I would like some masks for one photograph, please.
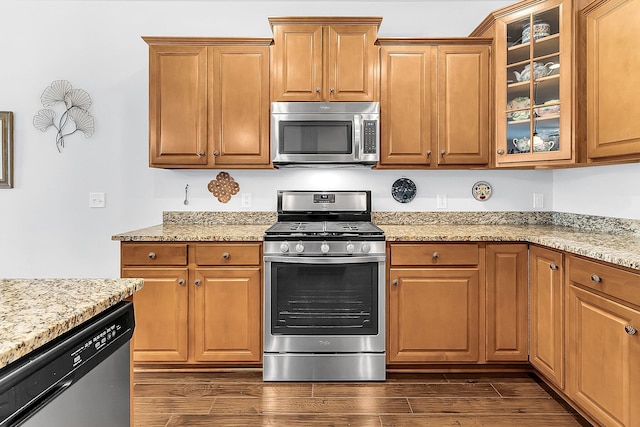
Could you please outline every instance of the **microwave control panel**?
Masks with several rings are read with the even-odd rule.
[[[377,120],[363,120],[364,135],[363,152],[365,154],[375,154],[377,151],[377,134]]]

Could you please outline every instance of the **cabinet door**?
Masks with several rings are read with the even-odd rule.
[[[261,301],[261,268],[201,268],[196,270],[195,280],[200,282],[195,288],[194,332],[195,358],[197,362],[260,362],[262,354]]]
[[[209,133],[213,146],[212,161],[214,165],[227,167],[257,165],[270,165],[269,142],[269,46],[219,46],[208,48],[209,74]]]
[[[381,151],[380,166],[397,165],[430,166],[432,159],[432,137],[435,133],[432,127],[436,88],[436,50],[430,46],[382,46],[381,51]]]
[[[640,334],[628,328],[640,329],[640,312],[590,292],[571,283],[568,288],[567,297],[568,310],[567,331],[567,393],[570,398],[602,424],[609,426],[640,426],[640,345]]]
[[[439,165],[462,165],[466,164],[481,165],[488,165],[489,139],[489,46],[438,46],[438,140],[437,155]]]
[[[574,91],[573,70],[573,12],[569,0],[545,0],[515,11],[498,19],[496,23],[495,50],[496,162],[498,166],[547,165],[555,163],[570,163],[575,160],[572,125]]]
[[[174,46],[150,45],[149,52],[149,127],[150,149],[150,166],[154,167],[206,166],[207,162],[207,54],[206,47],[196,46]]]
[[[640,2],[631,0],[596,1],[593,6],[586,9],[586,33],[587,129],[588,159],[599,160],[621,156],[636,158],[640,157],[640,121],[634,118],[640,117],[640,106],[637,101],[638,89],[640,85],[640,50],[629,40],[637,40],[637,27],[640,20]]]
[[[186,362],[188,357],[188,270],[184,268],[122,268],[122,278],[144,278],[144,288],[133,295],[136,324],[133,341],[133,362]]]
[[[528,361],[528,248],[526,244],[488,244],[486,250],[486,360],[506,362],[511,361]]]
[[[389,303],[388,337],[389,341],[388,363],[453,362],[478,362],[479,353],[479,269],[405,269],[391,268],[388,287]]]
[[[290,25],[282,24],[273,26],[274,41],[272,63],[272,86],[271,101],[323,101],[323,31],[321,25]]]
[[[375,44],[377,32],[377,26],[351,25],[334,25],[327,28],[328,34],[328,62],[325,67],[327,87],[324,88],[324,99],[331,101],[372,101],[376,100],[378,60],[378,48]]]
[[[564,388],[564,320],[563,253],[558,252],[531,245],[530,252],[530,363],[543,375],[561,389]]]

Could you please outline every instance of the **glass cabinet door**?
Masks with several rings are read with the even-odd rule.
[[[504,64],[498,64],[497,110],[498,114],[497,145],[497,164],[504,163],[570,159],[572,155],[571,120],[571,60],[570,49],[571,31],[564,35],[562,2],[544,2],[540,8],[503,23],[505,47]]]

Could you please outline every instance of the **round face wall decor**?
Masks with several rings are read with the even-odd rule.
[[[472,190],[472,194],[475,199],[479,201],[486,201],[491,197],[492,193],[492,189],[491,185],[487,182],[483,181],[478,181],[473,185]]]
[[[398,178],[393,184],[391,190],[392,195],[395,200],[401,203],[407,203],[411,201],[415,198],[417,189],[415,183],[411,180],[407,178]]]

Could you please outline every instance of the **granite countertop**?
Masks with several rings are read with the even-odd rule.
[[[439,241],[460,242],[464,241],[491,242],[529,242],[634,269],[640,270],[640,221],[548,212],[465,212],[437,213],[430,212],[406,213],[372,213],[373,221],[384,230],[387,241]],[[262,241],[265,230],[277,220],[274,214],[267,212],[262,213],[180,212],[164,212],[163,224],[115,235],[111,239],[123,241]]]
[[[128,297],[143,287],[143,279],[0,279],[0,369],[61,335]]]

